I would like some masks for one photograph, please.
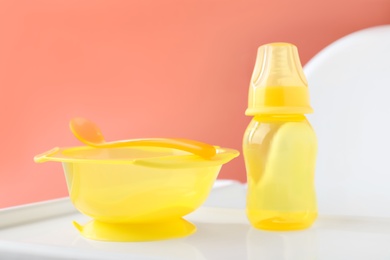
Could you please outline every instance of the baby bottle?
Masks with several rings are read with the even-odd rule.
[[[259,47],[256,62],[250,84],[248,106],[245,114],[253,118],[246,130],[243,140],[243,149],[247,174],[248,186],[246,211],[249,221],[255,228],[267,230],[292,230],[303,229],[311,226],[317,216],[317,208],[314,181],[314,177],[317,148],[317,141],[316,136],[310,124],[304,114],[313,113],[309,101],[309,96],[307,82],[302,70],[297,49],[294,45],[286,43],[272,43]]]

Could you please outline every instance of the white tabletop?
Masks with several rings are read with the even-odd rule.
[[[72,224],[73,219],[84,224],[90,219],[75,211],[67,198],[60,200],[24,206],[13,209],[0,211],[0,221],[2,225],[0,229],[0,259],[138,259],[147,259],[151,260],[164,259],[174,260],[183,259],[209,260],[214,259],[277,259],[289,260],[294,259],[302,260],[307,259],[355,259],[390,259],[390,218],[382,218],[351,216],[320,216],[313,227],[307,230],[290,232],[269,232],[252,229],[248,222],[243,207],[245,186],[234,182],[228,183],[218,183],[218,188],[213,191],[207,204],[216,204],[224,195],[234,194],[241,197],[241,202],[229,208],[203,207],[185,218],[197,226],[197,232],[186,238],[152,242],[122,243],[117,243],[93,241],[81,237]],[[60,214],[55,214],[54,209]],[[34,221],[25,222],[30,219]]]

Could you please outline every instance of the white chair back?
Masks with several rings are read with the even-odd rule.
[[[320,214],[352,215],[386,217],[390,217],[390,25],[386,25],[367,29],[353,33],[336,41],[317,54],[304,68],[308,81],[314,114],[309,116],[319,140],[319,150],[316,174],[316,184]]]

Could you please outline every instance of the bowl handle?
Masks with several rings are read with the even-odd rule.
[[[48,156],[49,157],[53,154],[57,152],[59,149],[59,147],[56,147],[48,151],[41,154],[37,155],[34,157],[34,161],[37,163],[41,163],[49,161],[49,160]]]

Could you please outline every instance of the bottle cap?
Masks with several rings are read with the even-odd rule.
[[[248,107],[245,113],[246,115],[271,114],[303,114],[312,113],[313,111],[310,105],[307,81],[304,75],[296,46],[288,43],[271,43],[259,47],[256,62],[250,84],[248,102]]]

